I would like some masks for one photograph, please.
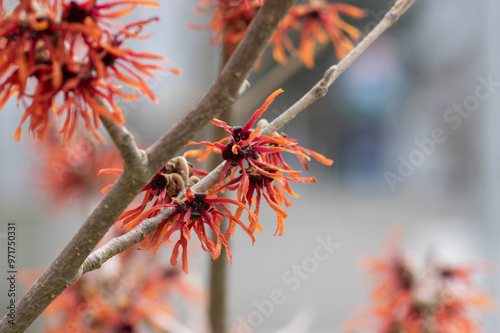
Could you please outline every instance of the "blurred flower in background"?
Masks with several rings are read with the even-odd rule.
[[[430,258],[422,271],[417,271],[410,263],[408,259],[399,247],[400,239],[392,239],[388,245],[388,258],[365,258],[362,263],[368,271],[373,287],[371,295],[372,304],[366,309],[357,313],[355,319],[343,325],[346,332],[413,333],[478,333],[483,331],[474,310],[492,311],[494,307],[494,301],[490,296],[477,289],[472,279],[472,275],[486,270],[485,265],[464,265],[454,267],[439,263],[436,259]]]
[[[182,322],[182,317],[189,318],[189,313],[182,313],[179,309],[190,311],[201,311],[204,301],[204,295],[198,287],[193,286],[186,276],[177,269],[164,265],[160,255],[154,256],[152,252],[138,251],[134,247],[112,259],[99,270],[85,274],[79,281],[70,287],[52,303],[45,313],[45,333],[61,333],[65,332],[84,333],[95,333],[99,332],[114,333],[169,332],[190,332]]]
[[[99,190],[104,186],[110,183],[113,176],[97,176],[99,170],[105,167],[122,167],[122,160],[115,146],[101,144],[93,136],[83,132],[76,134],[71,142],[63,146],[59,137],[52,127],[43,142],[35,142],[33,148],[38,156],[35,173],[37,182],[43,194],[49,196],[54,208],[62,208],[69,204],[76,204],[86,206],[85,203],[89,203],[100,195]]]

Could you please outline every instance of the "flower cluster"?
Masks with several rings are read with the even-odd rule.
[[[226,130],[231,135],[217,142],[213,143],[205,141],[200,143],[190,142],[190,145],[199,144],[209,147],[204,151],[200,149],[187,151],[184,157],[178,157],[167,163],[142,190],[144,197],[139,205],[124,212],[117,220],[128,229],[134,228],[147,218],[156,217],[163,209],[169,209],[168,214],[162,218],[154,234],[146,237],[142,244],[142,249],[157,249],[162,243],[171,242],[174,234],[179,232],[179,238],[174,245],[171,262],[175,266],[182,246],[182,268],[187,274],[187,246],[193,229],[204,250],[211,253],[213,259],[218,258],[223,245],[226,249],[227,258],[232,259],[228,241],[238,225],[247,233],[253,242],[255,231],[261,232],[261,226],[258,219],[262,197],[277,214],[277,224],[276,233],[283,234],[284,220],[288,215],[281,205],[290,206],[292,202],[285,196],[300,197],[290,188],[290,182],[316,182],[313,177],[304,178],[299,176],[301,171],[294,171],[283,159],[282,153],[291,153],[297,156],[304,167],[308,168],[307,162],[312,158],[330,166],[333,162],[322,155],[299,146],[294,139],[289,138],[284,134],[260,135],[261,128],[252,128],[256,122],[273,101],[283,90],[279,89],[269,96],[265,102],[251,117],[245,126],[237,126],[231,127],[221,120],[213,119],[212,123]],[[203,176],[208,173],[196,169],[186,161],[185,157],[198,157],[199,162],[208,157],[212,152],[219,153],[225,161],[217,184],[205,193],[192,192],[191,188],[198,180],[198,176]],[[218,196],[218,194],[227,191],[237,191],[237,200]],[[221,230],[221,222],[225,218],[229,219],[229,225],[226,231]],[[100,173],[121,173],[122,169],[103,169]],[[248,225],[244,224],[241,220],[243,213],[248,214]],[[207,236],[207,228],[213,232],[214,240]],[[229,206],[235,207],[233,213]],[[109,186],[102,190],[107,191]],[[229,179],[225,182],[227,175]]]
[[[220,197],[220,198],[215,197],[216,191],[210,194],[202,193],[192,193],[188,188],[185,194],[186,198],[181,202],[176,201],[170,204],[165,204],[162,208],[173,207],[173,212],[163,219],[151,239],[148,237],[143,241],[144,249],[157,248],[161,244],[168,241],[174,232],[179,231],[180,238],[176,243],[172,251],[171,264],[176,266],[179,253],[179,248],[181,245],[183,249],[182,258],[182,267],[184,272],[188,273],[187,243],[190,238],[191,230],[194,230],[200,241],[203,250],[211,253],[213,259],[217,259],[221,252],[222,244],[226,249],[226,253],[229,260],[233,261],[227,240],[229,239],[230,235],[224,235],[221,230],[221,223],[224,217],[228,218],[232,224],[237,224],[248,233],[253,242],[255,240],[253,235],[250,231],[239,219],[239,214],[233,215],[225,204],[234,204],[240,209],[247,209],[244,205],[232,199]],[[205,225],[214,233],[216,240],[216,245],[207,235]],[[249,211],[251,220],[256,219]]]
[[[202,302],[204,296],[177,269],[160,264],[158,259],[150,253],[128,250],[112,260],[108,265],[98,271],[86,274],[54,301],[44,314],[45,328],[43,332],[48,333],[62,333],[66,332],[87,333],[107,332],[114,333],[135,333],[144,332],[144,327],[148,327],[148,332],[163,332],[176,330],[183,326],[175,309],[174,297],[181,299],[186,308],[191,308]]]
[[[428,333],[477,333],[482,331],[478,323],[471,313],[472,307],[490,311],[493,306],[493,301],[483,293],[478,291],[472,283],[471,276],[477,270],[473,266],[453,267],[431,262],[424,272],[420,274],[413,269],[401,251],[397,248],[396,244],[391,244],[391,252],[388,258],[369,258],[364,262],[374,282],[374,287],[371,297],[374,304],[366,311],[360,312],[355,320],[345,324],[344,331],[355,333],[367,332]]]
[[[175,232],[179,231],[179,239],[175,244],[171,258],[172,265],[176,266],[180,248],[182,245],[182,268],[187,274],[188,270],[187,245],[192,230],[194,230],[199,239],[204,250],[211,253],[213,259],[219,258],[223,244],[226,249],[227,257],[232,260],[231,254],[227,240],[231,235],[224,235],[221,230],[221,223],[224,217],[228,218],[232,224],[238,224],[248,233],[253,242],[255,237],[239,219],[243,210],[248,210],[244,205],[235,200],[215,197],[218,192],[216,188],[208,193],[192,193],[189,187],[199,181],[198,177],[208,173],[193,168],[182,156],[167,163],[140,192],[145,193],[140,205],[125,212],[116,220],[129,230],[138,225],[147,218],[151,218],[157,215],[166,208],[172,209],[171,213],[162,219],[156,231],[152,237],[147,236],[142,243],[142,250],[152,249],[156,251],[161,244],[171,241],[171,237]],[[98,173],[121,173],[122,169],[102,169]],[[238,207],[237,212],[233,215],[226,204],[232,204]],[[210,229],[215,235],[215,244],[207,234],[206,227]],[[254,214],[248,211],[250,221],[256,221]],[[109,185],[102,189],[103,193],[107,192],[112,185]],[[182,199],[177,197],[181,194],[185,195]],[[186,181],[182,174],[189,177]]]
[[[97,3],[97,0],[88,0],[81,2],[65,0],[22,0],[9,15],[1,7],[0,14],[0,110],[8,99],[17,93],[17,101],[22,103],[25,110],[14,138],[19,141],[21,134],[21,125],[30,118],[29,131],[40,138],[44,137],[51,117],[66,116],[61,132],[66,141],[70,141],[80,117],[88,129],[102,142],[103,138],[95,131],[100,124],[100,116],[113,120],[116,124],[124,124],[124,119],[121,110],[115,100],[115,96],[127,100],[136,100],[138,95],[125,93],[114,81],[128,85],[156,101],[156,97],[140,75],[153,76],[152,70],[167,70],[178,74],[178,69],[170,69],[142,62],[146,60],[164,60],[160,56],[144,52],[137,52],[123,46],[126,40],[144,38],[140,33],[144,25],[158,18],[154,18],[130,23],[123,26],[113,21],[126,15],[138,6],[159,6],[155,1],[133,0],[125,0]]]
[[[302,62],[309,68],[314,67],[314,52],[316,43],[325,44],[330,40],[335,47],[337,56],[340,60],[354,47],[352,41],[359,39],[360,33],[357,29],[342,19],[341,15],[356,19],[360,19],[367,15],[365,11],[353,6],[341,3],[329,3],[324,0],[310,0],[307,4],[294,6],[275,32],[270,42],[273,46],[273,57],[279,64],[287,61],[286,51],[293,55],[298,55]],[[205,12],[207,7],[215,7],[215,12],[207,27],[194,25],[193,28],[206,28],[214,30],[214,35],[211,40],[212,44],[222,43],[229,54],[233,52],[239,42],[243,37],[248,27],[259,9],[263,4],[263,0],[243,0],[239,1],[215,0],[205,0],[201,2]],[[300,31],[300,42],[297,50],[289,36],[292,31]]]

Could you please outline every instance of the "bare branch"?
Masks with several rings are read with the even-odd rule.
[[[86,259],[81,268],[81,274],[100,268],[105,262],[114,256],[141,242],[146,236],[148,234],[155,230],[158,224],[174,210],[172,209],[165,209],[156,216],[152,218],[144,220],[140,225],[124,235],[111,239],[108,243],[90,254]]]

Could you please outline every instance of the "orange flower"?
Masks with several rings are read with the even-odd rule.
[[[415,280],[413,273],[410,269],[408,264],[398,251],[391,254],[388,259],[379,259],[375,258],[365,259],[364,264],[372,274],[378,277],[375,288],[372,293],[373,299],[380,303],[385,304],[390,310],[410,303],[412,290],[415,288]]]
[[[185,185],[179,174],[181,171],[177,169],[174,163],[168,162],[152,179],[140,192],[145,194],[141,203],[135,208],[126,211],[116,220],[129,230],[134,228],[141,223],[144,219],[151,218],[159,214],[161,209],[167,204],[172,203]],[[98,171],[98,175],[105,174],[121,174],[123,169],[105,168]],[[189,173],[189,178],[193,180],[192,176],[207,175],[200,170],[194,169],[192,165],[188,163]],[[111,184],[104,187],[100,192],[107,193],[113,184]]]
[[[179,323],[175,309],[173,298],[187,304],[191,308],[202,302],[202,295],[200,291],[193,288],[177,269],[162,266],[150,253],[133,251],[127,251],[113,259],[112,273],[104,267],[97,271],[86,274],[57,298],[53,302],[44,314],[45,324],[45,333],[63,333],[67,332],[84,333],[96,333],[107,332],[122,333],[126,332],[133,333],[143,332],[142,327],[149,326],[148,332],[164,332],[178,329]]]
[[[164,207],[165,204],[169,204],[178,195],[180,188],[173,178],[168,175],[173,172],[167,167],[163,167],[143,189],[141,192],[144,192],[144,197],[141,204],[137,207],[126,211],[119,217],[117,221],[121,221],[123,226],[126,226],[129,231],[141,223],[144,219],[156,216],[161,211],[153,207]],[[111,173],[120,174],[123,169],[101,169],[98,174]],[[102,193],[106,193],[110,189],[112,185],[108,185],[101,190]],[[151,209],[146,209],[149,203],[153,201],[156,198],[152,205]]]
[[[360,32],[354,27],[343,20],[340,15],[344,15],[356,19],[362,18],[366,15],[365,11],[353,6],[341,3],[329,3],[323,0],[312,0],[307,4],[293,7],[272,36],[270,43],[273,44],[273,57],[279,64],[287,61],[286,51],[293,55],[298,55],[308,68],[314,67],[314,49],[317,42],[325,45],[330,38],[335,47],[338,58],[342,59],[354,46],[352,40],[357,40],[360,36]],[[190,25],[196,29],[212,29],[215,33],[210,43],[215,44],[223,43],[230,56],[244,35],[249,25],[262,5],[262,1],[252,0],[219,1],[211,0],[201,1],[203,6],[199,11],[206,12],[209,7],[216,7],[215,12],[208,26]],[[301,31],[301,39],[298,53],[289,36],[291,30]]]
[[[471,266],[453,267],[436,265],[434,261],[428,261],[429,265],[422,274],[413,273],[401,252],[394,243],[390,243],[390,257],[386,259],[373,259],[365,262],[371,272],[371,278],[376,281],[375,288],[372,294],[373,303],[368,311],[343,327],[346,332],[372,332],[383,333],[390,332],[413,333],[439,332],[454,333],[480,333],[478,321],[471,315],[470,308],[480,308],[484,310],[491,310],[494,302],[487,296],[477,291],[472,284],[470,276],[474,271]]]
[[[181,245],[183,249],[182,258],[182,269],[188,274],[187,244],[190,239],[191,230],[194,230],[198,237],[204,250],[211,253],[213,260],[217,259],[220,255],[222,244],[226,249],[226,255],[231,262],[232,258],[228,242],[220,229],[223,217],[227,218],[233,223],[240,225],[247,233],[254,243],[255,240],[253,235],[243,223],[239,220],[240,214],[233,215],[225,204],[233,204],[237,206],[241,209],[247,209],[244,205],[234,200],[227,198],[215,198],[217,191],[214,191],[209,194],[201,193],[192,193],[190,189],[186,190],[186,199],[180,202],[176,201],[172,203],[154,207],[153,209],[160,209],[168,207],[174,207],[175,211],[162,220],[155,233],[150,240],[148,235],[142,243],[144,250],[152,248],[156,249],[163,243],[169,241],[174,232],[179,231],[181,237],[176,243],[173,249],[171,259],[171,264],[176,266],[179,253],[179,248]],[[205,224],[212,230],[216,239],[216,245],[207,235]],[[252,219],[254,218],[251,212],[250,213]]]
[[[179,185],[183,182],[181,178],[177,184],[179,176],[173,164],[169,162],[153,178],[142,190],[144,197],[141,204],[135,208],[126,211],[116,220],[129,230],[137,226],[144,220],[158,215],[163,209],[174,208],[173,212],[164,218],[160,222],[153,236],[147,235],[142,244],[142,251],[153,248],[155,252],[162,243],[171,241],[172,234],[179,230],[180,236],[174,247],[171,259],[172,265],[176,266],[180,245],[183,249],[182,260],[182,268],[187,274],[188,270],[187,246],[190,236],[191,230],[194,230],[201,243],[202,248],[206,251],[211,253],[213,259],[218,258],[223,244],[226,249],[227,256],[231,262],[232,257],[227,240],[234,232],[234,227],[224,235],[221,229],[221,223],[224,216],[231,221],[231,226],[238,224],[250,237],[254,241],[253,233],[240,220],[243,210],[247,210],[251,226],[255,224],[257,217],[238,201],[226,198],[217,198],[216,196],[220,189],[216,187],[207,193],[192,193],[190,187],[185,191],[185,199],[178,201],[177,197],[182,189]],[[109,173],[120,174],[122,169],[101,169],[98,174]],[[206,226],[214,232],[216,243],[212,241],[207,234]],[[237,206],[237,211],[233,215],[226,204],[232,204]],[[199,174],[199,170],[193,169],[189,164],[190,174]],[[101,192],[106,192],[112,185],[108,185]]]
[[[115,102],[115,97],[134,101],[139,96],[123,93],[119,87],[113,84],[114,79],[132,87],[156,101],[156,97],[140,75],[153,76],[152,70],[166,70],[178,75],[178,70],[142,63],[144,59],[163,61],[163,57],[143,52],[136,52],[122,46],[128,38],[146,38],[140,35],[143,25],[158,19],[141,20],[123,26],[112,23],[112,19],[119,18],[129,13],[138,5],[159,6],[155,1],[124,0],[97,4],[95,0],[88,0],[82,3],[39,0],[25,0],[20,3],[10,15],[0,12],[0,109],[8,99],[17,93],[17,100],[23,104],[25,111],[15,135],[16,140],[20,140],[22,124],[30,118],[29,131],[40,138],[44,137],[53,110],[58,118],[63,113],[66,117],[62,132],[66,144],[71,139],[77,124],[78,118],[82,118],[86,126],[100,141],[104,141],[96,131],[100,124],[99,116],[111,119],[118,124],[124,124],[124,119],[121,110]],[[120,9],[114,9],[119,6],[125,7]]]
[[[206,158],[211,152],[215,151],[222,154],[222,158],[226,161],[221,172],[219,183],[220,189],[237,190],[238,201],[250,208],[253,202],[254,193],[256,193],[254,214],[258,216],[260,209],[261,195],[265,198],[267,202],[277,214],[278,221],[276,233],[283,234],[284,219],[289,215],[280,207],[283,202],[287,206],[291,206],[290,201],[285,197],[285,193],[298,197],[290,188],[289,181],[300,182],[315,182],[314,178],[302,178],[298,176],[300,172],[292,170],[290,166],[286,164],[281,156],[281,152],[294,153],[307,168],[306,160],[310,160],[309,154],[326,164],[330,165],[334,162],[321,155],[298,146],[295,142],[283,136],[259,136],[260,129],[253,130],[252,127],[273,101],[284,90],[278,89],[266,99],[265,103],[255,112],[244,127],[238,126],[230,127],[225,122],[215,119],[211,122],[225,130],[232,135],[214,143],[204,141],[199,143],[192,142],[188,144],[200,144],[210,147],[197,159],[200,161]],[[232,167],[238,167],[242,175],[234,179],[236,168],[231,174],[229,182],[222,186],[224,179]],[[253,233],[256,229],[260,232],[261,228],[256,220],[249,228]],[[191,151],[186,154],[190,156],[196,155]],[[234,231],[234,223],[229,229]]]
[[[339,16],[342,14],[357,19],[363,18],[366,14],[365,11],[350,5],[339,3],[329,3],[323,0],[312,0],[309,4],[305,5],[296,6],[292,8],[290,14],[300,20],[304,21],[303,27],[301,27],[301,40],[299,50],[300,58],[308,68],[314,67],[314,49],[317,42],[325,44],[329,37],[335,48],[338,59],[342,59],[354,46],[351,40],[356,40],[360,37],[360,33],[357,29],[346,22]]]
[[[211,44],[223,44],[227,50],[228,54],[232,54],[240,40],[243,38],[249,25],[255,16],[258,10],[262,5],[262,0],[248,0],[226,1],[209,1],[201,2],[205,7],[215,7],[216,10],[208,26],[203,26],[191,25],[192,28],[202,29],[206,28],[214,30],[214,35],[211,39]]]

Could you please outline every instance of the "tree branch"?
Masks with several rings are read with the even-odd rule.
[[[386,14],[384,18],[348,55],[335,66],[330,67],[325,73],[323,78],[305,95],[291,107],[280,116],[270,123],[261,131],[261,135],[270,135],[291,120],[309,105],[319,98],[325,95],[329,86],[335,81],[337,77],[349,67],[358,56],[362,53],[386,30],[399,19],[400,16],[410,7],[414,0],[403,0],[396,3],[390,11]],[[163,210],[160,214],[150,219],[145,220],[141,224],[125,235],[116,238],[106,244],[101,248],[99,253],[114,253],[110,256],[106,256],[106,260],[132,246],[142,241],[146,235],[154,231],[158,226],[163,218],[174,211],[171,207]],[[205,192],[218,183],[220,174],[224,165],[224,162],[219,165],[192,188],[193,192]],[[83,272],[86,272],[85,267],[93,267],[89,259],[85,261]],[[124,249],[118,252],[117,248]]]
[[[136,173],[138,169],[142,169],[143,173],[147,173],[147,156],[146,152],[138,147],[133,136],[126,127],[115,124],[113,121],[101,116],[100,119],[118,150],[123,160],[125,168],[133,168]]]
[[[126,168],[106,195],[71,240],[44,273],[16,304],[16,325],[9,324],[9,318],[6,314],[0,322],[0,332],[19,333],[24,332],[27,328],[57,296],[78,279],[83,271],[82,264],[116,220],[158,170],[169,160],[204,126],[233,103],[239,92],[240,88],[254,64],[267,45],[272,34],[296,0],[282,0],[278,1],[266,1],[254,19],[245,36],[218,78],[211,86],[206,94],[170,131],[163,136],[147,151],[149,159],[147,172],[141,174],[142,168]],[[121,149],[125,149],[125,141],[118,140]]]

